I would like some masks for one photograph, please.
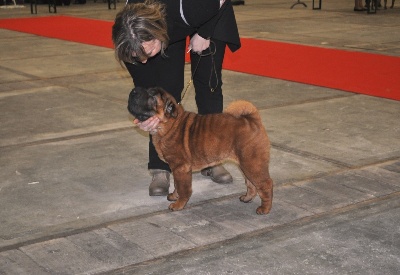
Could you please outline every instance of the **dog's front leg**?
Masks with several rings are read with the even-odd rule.
[[[169,209],[175,211],[183,209],[189,200],[192,194],[192,171],[189,169],[182,167],[183,168],[173,169],[174,183],[175,189],[173,193],[168,196],[168,200],[176,200],[175,202],[170,204]]]
[[[167,200],[170,201],[177,201],[179,197],[176,186],[174,183],[175,187],[175,188],[173,192],[174,193],[170,193],[167,197]]]

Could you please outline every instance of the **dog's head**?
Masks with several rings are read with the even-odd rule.
[[[128,111],[136,118],[140,121],[144,121],[153,116],[157,116],[161,121],[165,121],[167,119],[171,117],[175,118],[177,115],[177,104],[174,98],[164,90],[162,88],[156,87],[147,89],[140,87],[135,87],[131,92],[129,96],[128,105]]]

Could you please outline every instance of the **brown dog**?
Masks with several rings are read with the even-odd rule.
[[[192,172],[201,169],[219,164],[224,160],[232,160],[238,163],[244,175],[247,188],[247,193],[239,198],[243,202],[250,202],[258,194],[262,201],[261,206],[257,208],[257,214],[268,214],[271,208],[273,193],[273,182],[270,177],[269,170],[270,143],[265,129],[262,124],[260,116],[255,106],[245,101],[235,101],[222,114],[200,115],[185,111],[181,105],[177,103],[173,97],[161,88],[153,88],[147,89],[136,87],[130,93],[128,105],[129,112],[139,120],[144,121],[150,117],[157,116],[160,120],[157,131],[152,134],[153,143],[160,158],[168,163],[173,173],[175,189],[173,193],[168,195],[168,201],[176,201],[170,204],[169,209],[174,210],[180,210],[184,208],[192,194]]]

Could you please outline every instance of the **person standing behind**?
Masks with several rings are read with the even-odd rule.
[[[221,113],[223,109],[222,80],[222,67],[226,46],[233,52],[240,48],[240,39],[231,0],[144,0],[128,0],[127,4],[116,16],[112,31],[112,37],[115,48],[115,55],[117,60],[125,65],[131,76],[135,85],[147,88],[157,86],[161,87],[173,95],[177,102],[181,102],[181,94],[184,87],[184,73],[186,46],[186,38],[190,37],[189,51],[190,51],[192,77],[195,90],[195,98],[199,114]],[[169,191],[170,168],[166,163],[160,160],[152,143],[150,134],[148,168],[152,177],[149,189],[149,196],[166,196]],[[201,173],[218,183],[232,183],[232,175],[221,165],[202,170]],[[158,119],[154,116],[143,122],[134,121],[141,129],[152,133],[157,131]]]
[[[355,0],[354,12],[355,11],[365,11],[364,6],[363,8],[362,0]]]

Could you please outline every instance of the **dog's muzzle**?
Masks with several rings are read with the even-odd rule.
[[[149,103],[149,94],[147,93],[147,89],[140,87],[135,87],[130,93],[128,101],[128,105],[127,108],[130,113],[137,119],[142,122],[148,119],[154,115],[154,113],[153,106],[149,106],[148,101]]]

